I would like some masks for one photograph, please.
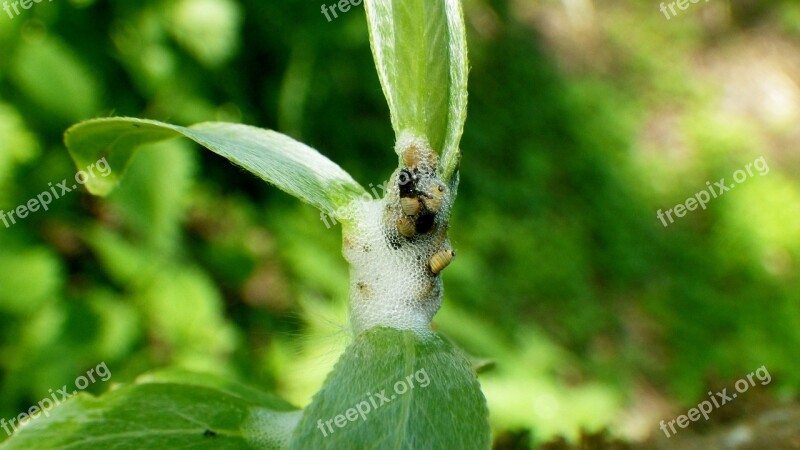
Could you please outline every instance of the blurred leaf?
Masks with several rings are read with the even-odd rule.
[[[0,310],[6,311],[18,314],[25,314],[35,311],[45,303],[54,300],[61,287],[62,279],[62,273],[59,260],[51,251],[42,248],[18,250],[8,254],[6,248],[0,256]]]
[[[131,284],[142,279],[148,279],[156,272],[161,270],[162,262],[154,260],[150,254],[145,249],[130,243],[118,235],[103,227],[94,227],[86,233],[86,240],[95,253],[107,274],[116,282],[123,285]]]
[[[98,291],[87,294],[87,301],[92,312],[97,318],[99,323],[96,331],[98,335],[96,350],[103,360],[121,359],[130,353],[141,334],[140,313],[133,305],[111,292],[98,290]]]
[[[229,366],[219,363],[221,359],[233,352],[238,344],[237,331],[226,318],[223,309],[223,301],[216,287],[205,272],[193,267],[185,267],[132,244],[117,235],[102,228],[96,228],[89,235],[88,241],[97,254],[105,269],[114,280],[130,290],[139,302],[137,306],[144,316],[152,338],[160,345],[164,357],[185,367],[200,370],[226,373]]]
[[[0,150],[0,186],[4,185],[11,175],[16,166],[34,158],[39,155],[39,146],[36,138],[26,127],[21,116],[13,106],[0,102]],[[5,196],[5,189],[0,189],[0,203]]]
[[[349,174],[315,150],[285,135],[272,131],[239,124],[217,123],[202,123],[188,128],[147,120],[126,118],[88,120],[70,128],[65,135],[65,142],[78,167],[85,167],[106,156],[113,171],[107,178],[91,178],[86,185],[90,192],[99,195],[104,195],[110,192],[138,146],[182,135],[225,157],[285,191],[325,211],[332,212],[355,198],[368,194]]]
[[[239,29],[242,17],[239,4],[230,0],[180,0],[171,7],[170,16],[172,26],[167,28],[175,37],[178,43],[185,48],[202,63],[211,67],[220,65],[232,56],[239,43]]]
[[[22,40],[13,59],[11,70],[12,79],[19,89],[40,107],[64,120],[73,121],[85,119],[96,113],[100,104],[101,86],[97,83],[89,69],[70,47],[56,38],[44,35]]]
[[[406,448],[447,449],[486,449],[490,447],[490,432],[485,399],[469,362],[462,353],[436,335],[421,336],[413,332],[386,328],[373,328],[358,336],[341,358],[310,406],[305,410],[290,447],[299,449]],[[344,426],[336,426],[336,416],[344,417]],[[347,413],[361,407],[359,414]],[[345,413],[355,418],[345,418]]]
[[[427,138],[434,149],[442,151],[442,173],[448,180],[456,168],[460,157],[459,144],[466,116],[468,66],[465,29],[460,0],[365,0],[373,54],[384,93],[388,102],[396,135],[409,131]]]
[[[191,268],[162,268],[148,284],[141,295],[142,305],[153,329],[154,337],[167,346],[169,350],[178,353],[173,356],[180,363],[191,368],[206,371],[220,371],[219,357],[232,352],[236,346],[237,336],[236,329],[225,319],[222,298],[213,283],[204,272]]]
[[[0,446],[1,450],[28,449],[35,448],[41,450],[73,448],[90,449],[194,448],[201,449],[243,449],[247,448],[276,449],[284,447],[299,414],[282,404],[276,409],[275,404],[234,389],[221,390],[203,386],[210,383],[171,384],[156,382],[124,386],[97,398],[82,393],[49,411],[49,416],[40,416]]]
[[[301,132],[303,123],[305,108],[310,91],[313,87],[313,64],[315,56],[302,41],[298,41],[292,49],[291,56],[281,84],[278,108],[280,128],[296,134]]]

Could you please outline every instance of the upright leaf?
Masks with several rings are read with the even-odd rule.
[[[104,157],[113,171],[106,177],[90,177],[85,185],[92,194],[105,195],[112,190],[137,148],[142,145],[180,136],[186,137],[233,162],[288,193],[325,211],[332,212],[359,196],[370,195],[347,172],[315,150],[281,133],[238,124],[210,122],[194,125],[188,128],[155,121],[131,118],[111,118],[85,121],[70,128],[65,135],[65,142],[78,168],[84,170]]]
[[[383,449],[488,449],[490,445],[490,431],[486,403],[475,374],[464,354],[437,335],[422,336],[414,332],[381,327],[371,329],[359,335],[343,355],[321,390],[305,410],[292,440],[291,449],[347,449],[360,448]]]
[[[459,0],[365,0],[372,48],[380,80],[390,108],[393,127],[397,135],[408,131],[427,138],[433,148],[440,151],[442,156],[442,173],[447,180],[457,168],[460,155],[459,144],[466,116],[468,63],[464,20]]]

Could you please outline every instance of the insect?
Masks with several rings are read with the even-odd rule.
[[[415,145],[410,145],[402,154],[402,159],[404,166],[410,169],[422,169],[422,170],[430,173],[435,172],[438,165],[438,157],[436,153],[432,151],[422,151]]]
[[[400,200],[401,207],[405,215],[412,216],[416,215],[420,211],[421,207],[419,199],[415,197],[401,197]]]
[[[407,169],[402,169],[398,175],[398,186],[401,198],[415,197],[417,193],[416,184],[416,177],[411,170]]]
[[[415,224],[413,220],[407,217],[402,217],[397,220],[397,226],[398,232],[402,235],[406,237],[412,237],[415,233],[416,229]]]
[[[438,212],[442,205],[444,197],[445,191],[444,186],[440,184],[436,184],[431,192],[431,194],[424,197],[423,202],[428,210],[432,212]]]
[[[440,250],[431,257],[429,261],[429,265],[430,269],[433,274],[438,274],[448,266],[452,261],[455,256],[455,252],[452,250]]]
[[[419,164],[420,158],[420,153],[416,145],[411,145],[403,152],[402,157],[405,167],[411,168],[415,168]]]

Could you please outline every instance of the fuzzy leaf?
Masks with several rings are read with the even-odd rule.
[[[488,449],[490,445],[490,431],[486,403],[475,374],[465,356],[450,344],[436,335],[423,336],[415,332],[379,327],[363,332],[345,352],[319,392],[305,411],[292,440],[291,449],[343,449],[364,448],[387,449]]]
[[[365,0],[372,49],[381,83],[391,112],[393,128],[398,136],[405,131],[410,131],[419,136],[425,136],[433,148],[440,151],[443,177],[448,181],[457,168],[460,156],[459,144],[466,118],[468,65],[465,28],[460,0]]]
[[[65,135],[65,142],[78,168],[83,170],[105,157],[112,171],[107,177],[90,177],[85,186],[93,194],[106,195],[114,188],[137,147],[175,137],[184,136],[233,162],[288,193],[327,212],[331,212],[344,205],[354,198],[368,194],[347,172],[315,150],[281,133],[239,124],[211,122],[194,125],[188,128],[155,121],[131,118],[110,118],[85,121],[70,128]]]
[[[49,416],[40,415],[0,445],[0,450],[36,450],[97,449],[135,450],[145,448],[237,449],[278,449],[286,447],[293,428],[301,414],[280,400],[245,386],[219,380],[211,376],[168,373],[150,375],[138,384],[122,386],[98,398],[82,393],[48,411]],[[181,383],[170,383],[165,380],[180,378]]]

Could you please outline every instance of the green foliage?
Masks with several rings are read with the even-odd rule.
[[[70,121],[86,119],[97,112],[102,92],[90,71],[69,46],[57,39],[45,35],[23,42],[17,49],[17,55],[11,64],[10,73],[13,82],[39,107],[50,112],[54,119]],[[49,74],[48,83],[40,82],[40,74]]]
[[[137,147],[143,145],[182,135],[206,147],[287,192],[325,211],[334,211],[361,195],[368,195],[365,190],[338,166],[314,150],[282,134],[243,125],[220,123],[204,123],[187,128],[148,120],[116,118],[87,121],[70,128],[65,135],[65,142],[73,157],[78,168],[88,167],[96,161],[106,157],[113,170],[109,176],[91,178],[86,184],[88,190],[97,195],[107,195],[118,181],[120,175],[113,173],[114,166],[122,174]]]
[[[484,449],[490,447],[490,433],[487,408],[473,369],[465,355],[437,335],[421,336],[414,332],[377,327],[360,334],[342,356],[321,390],[306,409],[293,437],[291,448],[298,449],[320,448],[348,449],[360,442],[374,448]]]
[[[441,153],[444,179],[448,181],[455,171],[460,157],[459,144],[466,117],[468,64],[467,60],[466,35],[460,0],[427,1],[423,0],[365,0],[372,48],[383,90],[388,102],[396,135],[409,131],[427,138],[433,149]]]
[[[451,234],[458,256],[445,278],[446,298],[437,319],[440,332],[471,353],[496,360],[495,370],[480,374],[496,437],[513,428],[531,428],[536,437],[610,425],[616,415],[653,392],[668,402],[694,406],[707,393],[765,363],[775,378],[764,390],[769,397],[793,398],[800,388],[795,352],[800,344],[800,253],[795,208],[799,191],[793,114],[784,122],[771,120],[769,103],[793,111],[790,62],[800,30],[800,5],[797,1],[709,2],[668,21],[649,3],[593,3],[591,10],[575,10],[566,3],[474,0],[464,4],[470,47],[470,121],[460,145],[470,153],[463,163]],[[336,255],[342,239],[320,222],[317,210],[300,204],[217,156],[197,151],[190,140],[169,140],[137,152],[117,190],[101,201],[77,191],[11,228],[0,225],[0,415],[9,419],[91,366],[105,359],[120,384],[154,368],[178,365],[243,380],[305,406],[320,387],[346,340],[347,265]],[[207,10],[225,13],[193,21],[192,0],[42,2],[12,20],[0,10],[0,210],[9,211],[76,171],[62,145],[63,128],[74,120],[100,115],[142,116],[184,125],[205,121],[239,122],[276,129],[321,150],[366,186],[383,182],[396,164],[385,154],[394,134],[370,52],[365,14],[358,7],[328,24],[316,4],[299,1],[222,0]],[[764,154],[772,170],[664,229],[654,211],[670,206]],[[187,321],[177,309],[155,308],[146,288],[159,270],[158,284],[173,293],[190,283],[188,303],[216,328]],[[208,350],[193,346],[186,329],[201,342],[221,342]],[[89,390],[97,395],[109,386],[96,385]],[[740,413],[739,400],[726,411]]]
[[[98,398],[80,393],[51,413],[52,417],[38,417],[0,447],[5,450],[37,448],[43,450],[79,447],[83,449],[139,449],[147,447],[160,448],[239,449],[251,448],[266,449],[284,448],[294,423],[299,419],[299,412],[286,403],[241,384],[191,373],[170,371],[142,376],[137,383],[120,387]]]
[[[16,252],[13,256],[6,254],[0,255],[0,285],[4,286],[0,294],[0,309],[6,312],[16,314],[30,314],[53,300],[55,293],[59,291],[62,277],[61,270],[57,257],[50,251],[44,248],[27,249]],[[21,264],[26,268],[25,277],[15,276],[13,269]]]
[[[382,328],[358,335],[306,412],[291,441],[291,448],[349,448],[355,443],[401,448],[424,446],[430,448],[489,448],[490,434],[486,403],[468,359],[439,337]],[[49,448],[102,445],[125,448],[136,446],[190,446],[204,448],[241,448],[249,444],[261,448],[285,448],[297,415],[269,410],[240,392],[206,390],[208,378],[184,373],[175,376],[147,378],[148,383],[123,387],[97,399],[80,395],[10,440],[5,447],[45,446]],[[106,196],[116,187],[140,146],[169,151],[169,146],[152,146],[166,139],[185,136],[306,202],[341,219],[339,210],[368,193],[344,171],[314,150],[282,134],[243,125],[213,122],[185,127],[144,119],[113,118],[85,121],[67,130],[64,140],[77,168],[91,174],[82,182],[92,194]],[[181,213],[170,214],[171,207],[153,189],[125,192],[118,198],[144,212],[122,213],[131,224],[154,227],[155,232],[142,236],[148,246],[140,250],[102,228],[95,229],[91,240],[98,255],[116,281],[133,289],[155,337],[176,350],[171,357],[184,367],[202,367],[208,361],[194,355],[232,352],[236,335],[220,318],[215,289],[203,272],[154,256],[155,251],[169,249],[170,226]],[[382,57],[383,38],[389,37],[399,56],[380,60],[379,65],[412,64],[419,70],[409,78],[412,82],[395,90],[394,81],[384,83],[390,104],[411,95],[417,103],[393,112],[393,119],[410,112],[414,115],[411,127],[401,120],[399,132],[413,131],[433,141],[445,154],[456,152],[464,120],[466,104],[466,48],[462,13],[458,2],[445,2],[414,11],[385,11],[377,16],[384,25],[371,29],[376,57]],[[331,413],[340,427],[336,409],[355,401],[353,396],[363,390],[378,391],[377,383],[401,376],[403,371],[416,366],[423,367],[395,384],[390,399],[381,395],[381,402],[395,400],[400,386],[417,391],[393,403],[367,424],[363,401],[358,407],[364,422],[326,442],[315,433],[314,417]],[[401,43],[385,25],[406,27],[400,38],[414,30],[408,28],[415,17],[424,18],[424,32],[415,43]],[[430,62],[437,62],[430,77],[423,74]],[[166,411],[167,418],[146,413],[150,410]],[[445,167],[447,177],[455,172],[455,163]],[[198,334],[198,323],[214,332]],[[429,372],[437,382],[430,390]],[[176,25],[179,40],[185,31]],[[100,177],[92,171],[102,166]],[[450,414],[435,413],[445,407]],[[168,172],[158,171],[155,180]],[[150,181],[141,178],[139,187]],[[374,409],[380,406],[370,397]]]

